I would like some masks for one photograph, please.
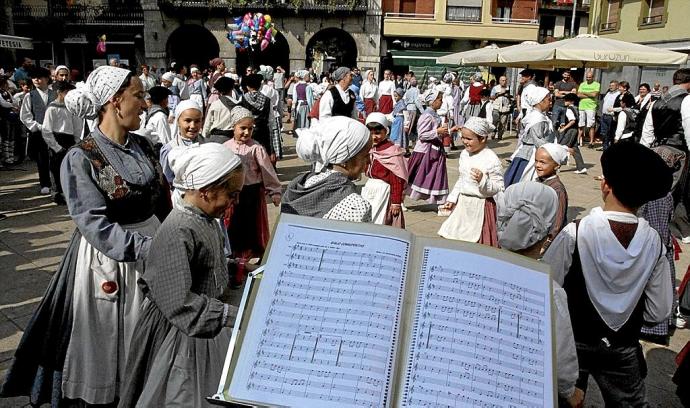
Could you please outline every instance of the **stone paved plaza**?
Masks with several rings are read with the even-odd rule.
[[[28,162],[10,171],[0,171],[0,212],[9,216],[0,222],[0,382],[10,364],[15,349],[27,324],[66,248],[74,227],[65,207],[57,207],[49,197],[39,195],[38,178],[34,163]],[[647,381],[648,398],[653,407],[682,407],[675,396],[675,386],[671,381],[675,366],[674,359],[676,354],[690,338],[688,330],[677,330],[668,348],[652,344],[644,343],[649,370]],[[601,204],[599,184],[594,177],[602,174],[598,161],[601,152],[585,148],[582,153],[589,167],[589,175],[577,175],[573,173],[574,167],[564,166],[561,177],[568,190],[570,201],[569,218],[582,217],[592,208]],[[435,207],[408,200],[405,204],[408,210],[405,214],[408,230],[423,236],[435,236],[444,218],[437,217]],[[283,135],[287,146],[287,156],[278,166],[279,175],[284,184],[297,174],[309,168],[294,155],[294,139],[288,135]],[[490,145],[503,160],[514,150],[515,138],[497,142],[490,142]],[[680,280],[690,261],[690,246],[682,246],[685,251],[676,265]],[[591,384],[585,406],[592,407],[604,406],[595,386]],[[460,151],[453,151],[449,158],[449,181],[452,186],[457,177],[457,159]],[[13,407],[28,406],[27,398],[0,399],[0,407]],[[272,225],[275,220],[278,210],[269,204],[269,218]]]

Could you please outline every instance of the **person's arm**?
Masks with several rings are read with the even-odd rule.
[[[560,129],[563,131],[565,131],[571,128],[571,127],[575,127],[577,123],[577,119],[573,119],[571,120]]]
[[[14,104],[4,99],[4,97],[0,97],[0,107],[11,109],[14,108]]]
[[[42,125],[35,121],[32,111],[31,98],[28,92],[23,99],[20,111],[20,118],[21,122],[25,125],[30,132],[36,132],[41,131]]]
[[[681,110],[680,108],[682,125],[684,132],[686,143],[690,143],[690,97],[686,96],[683,100],[681,104]],[[651,114],[648,114],[647,117],[651,117]],[[690,144],[687,145],[690,146]]]
[[[622,136],[627,123],[627,116],[624,111],[620,111],[618,115],[617,125],[615,133],[614,142],[618,142]]]
[[[390,186],[390,197],[392,205],[401,205],[404,199],[404,192],[407,181],[390,172],[389,182]]]
[[[151,257],[146,266],[146,274],[141,279],[145,285],[143,290],[169,322],[189,337],[213,338],[225,327],[233,324],[237,309],[218,300],[192,290],[192,276],[201,271],[193,271],[189,261],[198,257],[194,246],[200,239],[197,232],[186,226],[165,224],[154,239],[152,245]],[[216,271],[202,271],[206,273],[219,273]],[[220,227],[211,221],[215,229]]]
[[[499,159],[482,175],[482,178],[478,184],[479,192],[486,198],[492,197],[504,190],[504,178],[503,169]]]
[[[418,136],[419,140],[427,142],[434,140],[440,139],[436,125],[434,121],[428,114],[425,118],[420,118],[417,126]]]
[[[254,150],[254,156],[260,169],[262,182],[269,195],[273,196],[282,194],[282,185],[277,175],[268,155],[263,147],[257,144],[256,148]]]
[[[556,314],[555,320],[556,342],[556,358],[558,393],[561,398],[568,399],[574,394],[576,382],[579,375],[579,369],[575,343],[569,311],[566,291],[559,285],[554,282],[553,289],[553,296]]]
[[[60,119],[57,116],[57,110],[52,107],[48,107],[45,114],[44,119],[43,125],[41,129],[42,136],[47,145],[50,149],[56,153],[57,153],[64,149],[58,143],[53,133],[53,129],[54,123],[56,126]]]
[[[174,172],[171,167],[168,160],[168,156],[173,147],[169,143],[165,143],[162,147],[160,151],[160,164],[164,174],[169,184],[172,185],[175,176]]]
[[[202,130],[202,134],[204,137],[208,137],[213,125],[215,121],[215,116],[216,112],[214,108],[214,103],[213,105],[212,103],[207,112],[206,121],[205,119],[204,125]],[[221,94],[220,98],[224,97]]]
[[[328,90],[324,92],[324,93],[320,100],[319,105],[319,120],[323,120],[332,116],[332,110],[334,102],[333,100],[332,93]]]
[[[139,233],[124,229],[120,224],[109,222],[106,201],[98,187],[97,177],[90,161],[80,149],[70,149],[61,164],[61,181],[69,213],[84,238],[93,246],[109,258],[119,262],[133,262],[147,257],[152,237],[145,236]]]
[[[576,239],[576,227],[574,222],[570,222],[555,238],[543,256],[542,261],[551,266],[552,277],[556,283],[562,286],[565,278],[572,264],[572,258],[575,247]]]
[[[167,144],[171,139],[171,129],[169,124],[168,124],[166,115],[164,113],[160,113],[155,115],[150,119],[149,124],[153,123],[154,127],[154,131],[157,135],[159,142],[163,144]]]
[[[650,147],[654,143],[655,137],[654,131],[652,110],[654,102],[651,102],[650,109],[644,120],[640,142],[643,146]],[[688,140],[688,133],[689,132],[685,131],[686,141]]]
[[[645,309],[643,315],[644,321],[650,323],[659,323],[667,319],[672,311],[674,289],[671,282],[670,265],[666,255],[666,249],[661,242],[661,254],[650,277],[644,290],[645,298]]]

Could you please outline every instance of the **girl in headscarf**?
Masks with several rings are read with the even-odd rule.
[[[550,244],[567,223],[568,195],[565,187],[561,181],[557,173],[561,166],[567,162],[569,153],[567,147],[556,143],[546,143],[536,150],[535,157],[535,170],[538,181],[550,187],[557,193],[558,199],[558,205],[555,218],[541,252],[545,252]]]
[[[295,121],[294,128],[295,130],[309,127],[307,115],[309,111],[308,98],[308,92],[309,86],[308,82],[310,77],[305,69],[297,72],[296,76],[299,79],[294,88],[294,107]]]
[[[429,106],[420,117],[417,126],[418,139],[408,165],[409,172],[408,187],[410,198],[417,200],[426,200],[432,204],[443,204],[448,194],[448,185],[446,163],[446,157],[442,141],[450,132],[455,130],[441,125],[441,119],[436,112],[441,106],[443,94],[438,90],[434,89],[426,94],[425,101]]]
[[[405,151],[393,143],[387,136],[390,129],[390,122],[384,114],[376,112],[368,116],[366,120],[366,126],[370,130],[373,143],[371,154],[371,163],[367,170],[368,180],[362,191],[362,196],[372,204],[372,214],[374,223],[386,225],[390,225],[405,229],[405,224],[402,209],[404,194],[408,176],[407,165],[404,155]]]
[[[96,119],[96,126],[89,136],[68,151],[62,163],[61,180],[69,212],[77,227],[64,256],[22,338],[0,393],[2,397],[27,395],[34,406],[49,402],[53,407],[90,404],[111,405],[119,398],[119,385],[126,377],[125,364],[129,351],[130,340],[142,305],[143,295],[137,287],[137,279],[142,275],[153,236],[170,209],[165,179],[152,145],[148,140],[131,132],[139,128],[139,115],[144,107],[144,91],[141,81],[126,70],[105,65],[93,71],[83,86],[68,93],[65,100],[68,111],[82,118]]]
[[[367,70],[365,76],[365,77],[360,88],[360,96],[364,103],[365,108],[366,116],[377,110],[378,90],[378,85],[375,79],[373,70]]]
[[[475,73],[472,77],[472,81],[465,91],[461,103],[464,107],[464,117],[466,121],[471,117],[478,116],[481,109],[481,98],[480,93],[485,87],[483,81],[482,83],[483,78],[481,73]]]
[[[512,161],[506,172],[504,181],[506,186],[522,181],[527,181],[536,179],[536,174],[534,166],[534,156],[537,149],[549,140],[553,140],[553,126],[551,120],[545,115],[551,103],[550,93],[547,88],[532,86],[525,91],[525,96],[522,102],[534,108],[522,119],[523,131],[523,135],[521,143],[518,148]]]
[[[207,86],[211,91],[208,99],[206,109],[217,100],[219,99],[220,95],[214,86],[216,81],[224,75],[226,68],[224,61],[218,57],[209,61],[210,65],[214,70],[213,74],[210,77]]]
[[[228,232],[233,257],[239,260],[238,264],[242,264],[253,258],[262,258],[269,238],[269,228],[265,197],[267,193],[276,207],[280,204],[282,186],[265,149],[252,139],[254,127],[254,117],[249,110],[239,106],[232,109],[230,125],[233,130],[233,138],[223,144],[241,158],[245,171],[245,180],[240,196],[239,204],[234,208],[228,222]],[[240,286],[246,278],[238,267],[238,274],[235,278],[234,285]]]
[[[170,153],[170,162],[175,174],[174,187],[182,193],[181,205],[175,208],[162,225],[152,242],[146,272],[138,282],[146,297],[131,345],[131,351],[127,366],[127,375],[122,378],[123,392],[118,407],[206,407],[205,397],[213,394],[217,388],[233,325],[237,314],[237,308],[219,299],[229,284],[228,268],[223,248],[223,236],[216,219],[237,203],[244,178],[241,160],[229,150],[215,142],[184,148],[175,148]]]
[[[204,82],[202,74],[198,67],[192,66],[190,70],[191,77],[188,81],[188,87],[190,94],[190,99],[196,102],[203,109],[211,104],[206,104],[207,98],[207,88]]]
[[[262,85],[263,77],[258,74],[251,74],[244,78],[243,83],[247,90],[244,94],[240,105],[251,111],[254,116],[254,126],[253,139],[262,146],[264,147],[270,158],[271,162],[275,165],[276,159],[276,155],[274,147],[271,141],[270,125],[269,124],[271,113],[271,100],[259,91]]]
[[[461,130],[461,139],[465,147],[459,158],[459,177],[444,207],[452,212],[448,219],[443,223],[438,233],[445,238],[470,242],[476,242],[489,246],[498,247],[498,242],[496,228],[496,204],[493,197],[503,190],[503,171],[500,159],[486,144],[494,129],[493,125],[483,118],[470,117]]]
[[[498,200],[498,237],[501,248],[535,259],[541,258],[541,251],[548,238],[548,233],[555,222],[556,210],[558,200],[557,195],[547,186],[530,181],[508,187]],[[584,399],[584,391],[576,386],[578,375],[578,362],[566,292],[558,283],[553,282],[553,301],[555,305],[556,359],[557,385],[560,406],[579,407]]]
[[[406,150],[408,145],[404,132],[404,113],[406,109],[406,103],[402,98],[405,92],[402,88],[397,88],[394,93],[395,103],[393,110],[390,115],[391,125],[390,138],[392,142]]]
[[[197,103],[190,99],[182,102],[175,108],[173,139],[162,147],[160,153],[160,162],[167,180],[171,185],[175,175],[167,158],[170,151],[177,147],[190,146],[198,142],[203,124],[203,114],[202,109]]]
[[[281,212],[321,218],[357,222],[372,222],[372,208],[370,203],[358,194],[353,180],[358,180],[369,164],[369,154],[372,144],[370,133],[366,126],[356,120],[342,116],[324,118],[316,128],[298,130],[299,136],[296,147],[297,155],[303,160],[315,164],[316,170],[298,176],[290,182],[282,200]]]

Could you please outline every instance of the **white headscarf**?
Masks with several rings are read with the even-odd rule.
[[[567,147],[563,145],[556,143],[546,143],[540,147],[547,151],[551,157],[558,165],[562,165],[566,163],[569,155],[569,152]]]
[[[527,88],[525,95],[525,103],[530,106],[534,106],[541,102],[546,96],[550,93],[549,90],[543,87],[532,86]]]
[[[297,130],[298,138],[296,148],[297,155],[302,159],[310,162],[317,163],[317,170],[332,164],[343,164],[360,152],[370,140],[370,132],[366,126],[355,120],[344,116],[337,116],[322,120],[313,128]]]
[[[429,104],[435,100],[436,100],[438,96],[441,92],[438,88],[439,87],[435,87],[435,88],[427,90],[427,92],[424,98],[424,101],[428,104]]]
[[[193,100],[189,99],[181,102],[177,105],[174,113],[173,134],[172,132],[173,137],[170,143],[174,146],[184,146],[185,144],[182,139],[179,133],[179,129],[178,120],[182,113],[187,110],[192,109],[199,111],[203,114],[203,109]]]
[[[174,82],[175,76],[172,72],[167,72],[162,75],[161,80],[165,80],[167,81]]]
[[[246,118],[250,118],[254,119],[254,116],[251,111],[241,106],[235,106],[230,113],[230,121],[229,126],[231,131],[233,131],[236,124],[241,120]]]
[[[68,67],[64,65],[58,65],[55,69],[55,73],[57,74],[60,70],[64,70],[68,71],[68,75],[70,71]]]
[[[499,244],[501,248],[513,251],[527,249],[547,236],[555,219],[558,203],[558,197],[554,189],[541,183],[530,181],[526,181],[511,185],[504,192],[498,196],[497,209],[497,229]]]
[[[390,132],[390,127],[391,123],[386,116],[386,115],[380,112],[372,112],[367,116],[365,124],[368,125],[371,123],[376,123],[382,126],[386,129],[388,135]]]
[[[95,119],[102,107],[108,103],[111,99],[124,84],[127,77],[131,75],[131,72],[125,69],[109,66],[102,66],[92,72],[83,84],[78,83],[76,88],[68,93],[65,98],[65,104],[68,110],[73,114],[81,118],[91,119]]]
[[[174,187],[184,190],[197,190],[210,185],[219,180],[237,168],[241,166],[241,159],[229,149],[218,143],[204,143],[206,144],[195,145],[187,147],[178,147],[171,150],[168,157],[168,160],[175,175],[173,182]]]
[[[478,117],[470,117],[465,123],[463,127],[468,129],[477,135],[484,138],[488,138],[494,132],[495,128],[487,119]]]

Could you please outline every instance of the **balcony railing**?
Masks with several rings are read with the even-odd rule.
[[[618,22],[616,21],[612,21],[614,22],[610,22],[602,23],[600,26],[600,30],[603,31],[609,31],[616,30],[618,27]]]
[[[642,18],[642,25],[650,25],[659,24],[663,23],[663,15],[653,15],[655,16],[650,16]]]
[[[434,14],[416,13],[404,13],[386,12],[384,15],[385,18],[404,19],[432,19],[436,18]]]
[[[294,3],[290,0],[252,0],[248,1],[232,0],[195,0],[191,1],[181,0],[158,0],[158,5],[162,8],[189,9],[214,9],[237,10],[304,10],[334,12],[367,11],[369,7],[368,0],[343,0],[339,1],[327,0],[304,0]]]
[[[144,23],[143,12],[140,5],[117,6],[103,5],[96,6],[78,5],[71,6],[53,5],[50,10],[47,6],[32,6],[15,4],[13,7],[13,17],[16,24],[33,24],[39,19],[50,17],[61,20],[65,25],[91,25],[114,26],[143,26]]]
[[[482,7],[466,7],[448,6],[447,8],[446,21],[472,22],[481,22]]]
[[[539,19],[518,19],[506,17],[492,17],[492,23],[501,24],[520,24],[535,25],[539,25]]]

